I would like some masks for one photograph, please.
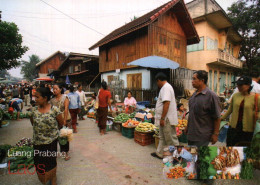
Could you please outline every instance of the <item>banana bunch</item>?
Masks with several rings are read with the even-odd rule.
[[[150,123],[140,123],[135,129],[136,131],[143,132],[149,132],[154,131],[157,127]]]

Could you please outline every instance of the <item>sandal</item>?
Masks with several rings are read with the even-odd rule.
[[[69,156],[67,156],[63,159],[66,161],[70,160],[71,157]]]

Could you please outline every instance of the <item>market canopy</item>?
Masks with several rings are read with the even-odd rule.
[[[16,81],[8,80],[4,80],[0,81],[0,83],[16,83]]]
[[[54,79],[48,78],[37,78],[36,81],[54,81]]]
[[[177,69],[179,66],[180,65],[176,62],[166,58],[158,56],[149,56],[147,57],[141,58],[131,62],[126,65],[131,66],[139,66],[144,67],[153,68],[168,69],[166,68],[173,69]]]

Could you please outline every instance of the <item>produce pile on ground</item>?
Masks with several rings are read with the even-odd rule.
[[[231,174],[229,171],[226,175],[223,171],[221,174],[215,174],[217,175],[212,178],[215,179],[240,179],[238,172],[236,175],[231,175]]]
[[[15,146],[10,149],[8,153],[8,161],[10,161],[10,171],[16,171],[24,167],[29,169],[35,166],[30,164],[34,164],[33,156],[34,152],[33,147],[28,146],[24,146],[18,147],[20,146]]]
[[[7,120],[16,119],[17,117],[17,112],[15,112],[14,111],[13,116],[9,113],[8,112],[1,109],[0,110],[0,120]],[[20,116],[21,120],[23,118],[29,118],[29,116],[28,112],[22,113],[21,111]]]
[[[4,160],[3,159],[7,157],[8,165],[10,165],[9,169],[13,172],[14,171],[16,171],[22,168],[27,168],[29,169],[33,167],[35,165],[31,165],[29,164],[34,164],[33,157],[34,151],[32,145],[32,140],[28,138],[22,138],[15,146],[7,145],[0,145],[0,162]]]
[[[169,170],[171,171],[168,173],[167,172],[167,177],[171,179],[177,179],[183,177],[185,177],[186,173],[185,171],[187,171],[181,166],[177,166],[179,167],[175,167]]]
[[[150,123],[145,122],[143,123],[139,123],[139,124],[135,129],[136,131],[143,132],[153,132],[157,127]]]
[[[89,112],[91,113],[87,113],[87,117],[90,118],[95,118],[95,113],[93,112]]]
[[[253,162],[252,158],[255,156],[254,149],[255,148],[249,147],[248,148],[244,148],[244,153],[246,154],[247,160],[244,160],[242,163],[242,167],[240,175],[242,179],[252,179],[253,177],[253,173],[254,171],[253,166]]]
[[[210,163],[213,164],[215,169],[217,170],[221,170],[225,171],[227,167],[233,167],[240,163],[240,159],[239,154],[237,150],[232,148],[233,147],[220,147],[220,152],[218,156]]]
[[[186,126],[187,128],[187,123],[188,121],[184,119],[183,120],[179,119],[178,118],[178,123],[177,127],[180,127],[178,128],[184,130],[185,128]]]
[[[208,159],[210,154],[210,150],[208,146],[203,146],[199,148],[199,158],[198,162],[200,171],[200,176],[197,178],[202,179],[208,179],[209,173],[208,174],[209,163]]]
[[[127,120],[128,122],[129,116],[129,115],[125,113],[122,113],[120,114],[114,118],[114,122],[118,122],[125,123]]]
[[[122,124],[123,127],[132,128],[137,126],[140,122],[132,119],[128,119],[125,123]]]

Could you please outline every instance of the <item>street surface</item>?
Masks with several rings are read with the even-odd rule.
[[[57,183],[60,185],[143,185],[147,184],[156,185],[172,184],[189,185],[197,185],[202,184],[201,181],[180,179],[176,180],[165,179],[162,174],[163,165],[161,160],[151,157],[150,154],[155,151],[155,145],[142,146],[134,142],[134,140],[123,137],[119,132],[113,131],[108,132],[105,136],[99,136],[98,129],[96,124],[92,119],[87,119],[83,121],[79,121],[78,133],[74,135],[73,141],[70,144],[70,154],[71,158],[69,161],[65,161],[59,156],[57,160],[58,165],[57,172]],[[0,129],[0,144],[9,144],[14,145],[23,137],[32,137],[32,127],[28,119],[24,119],[21,121],[10,121],[9,126]],[[0,176],[0,184],[3,185],[39,185],[41,184],[36,175],[22,174],[8,174]],[[237,185],[260,185],[260,171],[256,169],[255,175],[253,180],[215,180],[213,184],[220,185],[236,184]]]

